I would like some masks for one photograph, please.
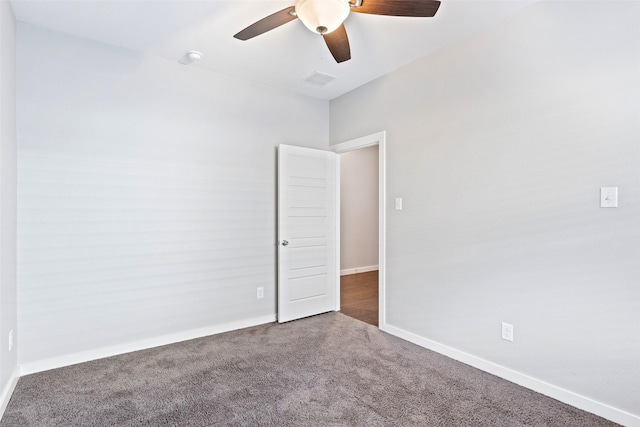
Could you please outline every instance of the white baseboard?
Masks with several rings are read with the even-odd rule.
[[[367,266],[354,268],[346,269],[340,271],[340,276],[348,275],[367,272],[373,271],[377,271],[380,267],[377,265],[373,265],[371,266]]]
[[[99,359],[160,346],[203,337],[244,328],[272,322],[276,321],[275,314],[254,318],[248,319],[207,327],[175,333],[128,343],[105,347],[87,351],[75,353],[39,361],[25,363],[19,365],[19,375],[21,376]]]
[[[381,330],[418,345],[469,365],[540,393],[575,407],[594,414],[624,426],[635,427],[640,426],[640,416],[616,408],[554,385],[529,376],[478,357],[428,339],[388,324],[380,325]]]
[[[16,367],[9,380],[7,384],[0,395],[0,418],[1,420],[3,416],[19,378],[19,371],[17,367]]]

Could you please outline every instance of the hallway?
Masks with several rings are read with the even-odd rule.
[[[341,312],[344,314],[370,324],[378,326],[378,271],[367,272],[341,276],[340,296],[341,300]]]

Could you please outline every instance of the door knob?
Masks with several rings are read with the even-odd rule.
[[[289,243],[287,240],[282,240],[282,246],[287,246]]]

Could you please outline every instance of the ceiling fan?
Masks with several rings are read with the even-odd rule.
[[[343,23],[351,11],[368,14],[413,17],[433,17],[440,6],[440,1],[434,0],[296,0],[294,6],[287,7],[256,22],[234,35],[237,39],[245,41],[278,27],[297,18],[310,30],[321,35],[324,39],[333,56],[338,63],[351,59],[349,40]]]

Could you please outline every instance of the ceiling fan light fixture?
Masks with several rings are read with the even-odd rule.
[[[330,33],[340,27],[350,12],[350,8],[348,0],[297,0],[295,4],[295,11],[298,17],[309,30],[321,34],[325,34]]]

